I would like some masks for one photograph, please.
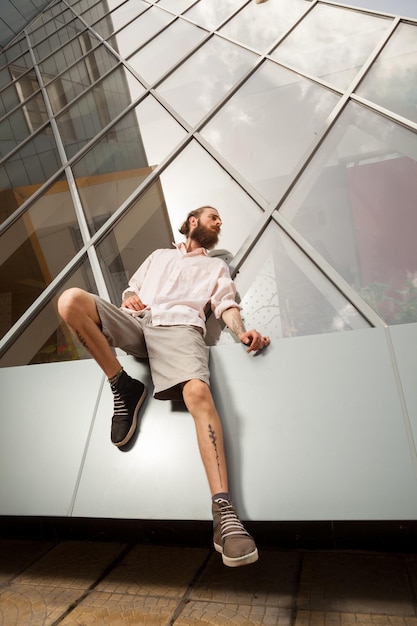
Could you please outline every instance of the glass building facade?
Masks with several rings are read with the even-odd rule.
[[[52,3],[0,52],[0,363],[1,367],[89,358],[60,320],[56,306],[58,295],[69,286],[82,287],[118,304],[127,280],[151,251],[183,239],[177,230],[189,210],[205,204],[217,207],[224,221],[218,254],[227,260],[236,282],[247,327],[256,327],[272,337],[287,338],[417,322],[417,21],[322,1],[284,0],[259,4],[245,0],[57,0]],[[211,343],[231,343],[234,337],[209,321]]]

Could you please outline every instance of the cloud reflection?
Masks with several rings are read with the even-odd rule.
[[[270,62],[266,62],[229,101],[200,133],[261,193],[270,201],[276,200],[282,189],[283,182],[297,165],[305,152],[321,131],[329,113],[339,100],[337,95],[301,77]]]
[[[390,20],[357,12],[347,9],[324,5],[317,5],[296,28],[278,47],[272,54],[273,58],[313,76],[324,78],[341,89],[345,88],[380,40],[382,35],[390,25]]]
[[[245,8],[221,29],[221,33],[257,50],[264,52],[268,50],[287,29],[292,26],[295,22],[309,7],[305,0],[280,0],[277,2],[270,2],[266,3],[261,6],[257,6],[254,2],[249,3]]]
[[[400,24],[359,88],[357,92],[361,95],[399,114],[417,122],[417,26],[409,24]]]
[[[175,72],[158,87],[158,92],[191,124],[196,124],[227,92],[255,62],[256,57],[253,53],[244,50],[218,37],[213,37]]]
[[[186,17],[195,21],[200,25],[210,29],[214,29],[230,15],[244,4],[244,0],[201,0],[190,9],[190,10],[186,12]]]

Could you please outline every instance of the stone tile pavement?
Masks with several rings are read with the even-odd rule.
[[[407,554],[340,550],[260,549],[260,561],[247,567],[233,569],[224,567],[219,555],[207,547],[162,546],[112,541],[72,540],[57,541],[8,539],[0,541],[0,624],[6,626],[83,626],[92,625],[131,626],[135,625],[154,626],[236,625],[243,626],[417,626],[417,554]]]

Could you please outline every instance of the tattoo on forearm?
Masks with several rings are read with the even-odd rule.
[[[210,423],[208,426],[209,434],[209,436],[212,442],[215,451],[217,464],[221,486],[223,486],[221,473],[220,468],[220,464],[217,445],[217,440],[215,432],[212,427]]]

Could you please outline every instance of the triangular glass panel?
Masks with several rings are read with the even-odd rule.
[[[388,324],[417,322],[417,249],[415,241],[417,226],[416,198],[417,194],[417,135],[399,124],[352,102],[343,113],[280,210],[325,259]]]
[[[318,269],[312,262],[275,223],[271,223],[241,267],[235,279],[242,309],[242,317],[247,329],[255,328],[263,334],[273,337],[284,338],[315,334],[319,334],[365,328],[369,326],[367,322]],[[230,343],[230,332],[226,329],[222,334],[219,343]]]

